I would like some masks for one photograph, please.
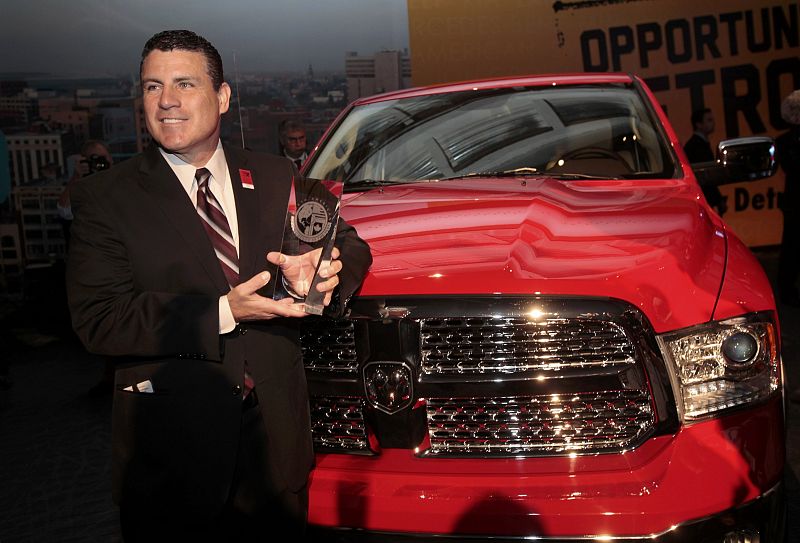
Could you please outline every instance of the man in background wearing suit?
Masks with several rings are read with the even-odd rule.
[[[307,158],[308,154],[306,149],[307,141],[305,128],[300,122],[292,120],[283,120],[279,126],[279,136],[281,151],[282,154],[293,162],[299,170]]]
[[[684,150],[690,163],[701,163],[714,161],[716,157],[708,137],[715,131],[715,120],[713,114],[709,108],[694,110],[691,116],[691,121],[694,132],[684,145]],[[727,204],[717,185],[700,185],[704,195],[710,206],[716,209],[719,214],[723,215],[727,210]]]
[[[298,258],[279,254],[294,168],[285,158],[249,152],[220,143],[220,116],[227,111],[231,92],[223,77],[221,57],[210,42],[188,30],[156,33],[145,45],[140,67],[146,123],[154,142],[145,152],[75,186],[71,195],[74,218],[67,276],[69,301],[74,329],[90,351],[118,357],[113,404],[113,488],[125,541],[262,541],[275,532],[303,533],[307,509],[307,481],[313,458],[307,389],[299,344],[298,321],[306,313],[290,298],[274,301],[271,294],[278,265],[292,283],[292,269]],[[333,260],[321,267],[326,310],[340,315],[371,264],[370,250],[351,227],[340,220]],[[297,186],[313,184],[295,176]]]

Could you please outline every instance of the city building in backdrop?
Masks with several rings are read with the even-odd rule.
[[[0,162],[0,294],[19,293],[24,283],[25,270],[54,264],[66,257],[67,245],[59,219],[57,203],[67,181],[73,173],[81,144],[90,139],[106,141],[116,164],[144,150],[152,139],[146,129],[137,76],[62,78],[46,74],[16,74],[0,74],[0,136],[3,158]],[[309,146],[313,146],[351,98],[351,87],[367,94],[404,88],[410,85],[409,52],[381,51],[371,56],[359,56],[355,53],[344,53],[342,72],[315,71],[311,63],[296,72],[272,74],[248,72],[227,74],[235,91],[230,112],[223,119],[222,134],[226,141],[255,150],[277,153],[279,148],[278,126],[286,119],[301,122],[306,128]]]
[[[362,56],[355,52],[347,52],[345,60],[345,70],[347,78],[347,95],[349,101],[379,93],[395,91],[411,86],[411,62],[407,51],[381,51],[372,55]]]

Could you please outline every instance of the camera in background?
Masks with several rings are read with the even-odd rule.
[[[96,154],[92,154],[87,158],[81,161],[86,163],[89,169],[89,173],[93,173],[105,170],[109,168],[110,164],[107,158],[101,155]]]

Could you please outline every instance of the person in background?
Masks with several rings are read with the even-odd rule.
[[[690,163],[698,163],[711,162],[715,160],[715,154],[712,148],[709,138],[715,129],[715,120],[713,114],[709,108],[694,110],[691,116],[691,121],[694,132],[684,145],[684,150]],[[705,197],[711,207],[715,208],[720,215],[724,214],[727,209],[727,204],[718,187],[714,185],[700,185]]]
[[[800,272],[800,189],[798,185],[800,181],[800,90],[795,90],[784,99],[781,106],[781,113],[783,120],[790,124],[790,128],[776,138],[776,155],[781,168],[785,174],[785,186],[781,203],[783,215],[783,226],[778,275],[779,300],[784,304],[800,308],[800,294],[797,283]]]
[[[52,182],[58,180],[59,176],[59,168],[58,164],[50,162],[41,167],[40,172],[41,173],[40,180],[47,182]]]
[[[307,143],[305,127],[300,123],[292,120],[285,120],[280,123],[279,130],[279,136],[282,154],[291,160],[299,170],[309,155],[306,148]]]
[[[299,319],[307,314],[294,298],[272,299],[279,268],[292,291],[303,295],[311,278],[297,269],[317,268],[318,251],[294,257],[280,253],[290,190],[326,190],[317,183],[301,178],[290,160],[222,144],[219,121],[229,107],[231,90],[224,79],[221,55],[208,40],[188,30],[168,30],[152,36],[142,49],[140,69],[145,121],[153,142],[143,153],[74,185],[72,241],[67,268],[67,287],[73,327],[89,352],[117,357],[112,412],[112,493],[120,509],[120,526],[125,542],[184,541],[199,542],[268,541],[279,535],[289,541],[302,541],[307,517],[309,473],[314,461],[307,385],[300,344]],[[339,318],[373,260],[368,246],[345,221],[339,220],[332,259],[320,265],[318,291],[323,295],[326,314]]]
[[[57,209],[64,233],[65,242],[68,250],[70,242],[70,231],[73,218],[70,195],[72,187],[83,178],[91,174],[110,168],[114,163],[113,158],[106,144],[100,140],[91,139],[86,141],[82,146],[72,175],[65,186],[57,204]]]

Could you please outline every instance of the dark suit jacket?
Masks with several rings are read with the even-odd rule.
[[[76,332],[91,352],[119,356],[113,403],[113,492],[116,503],[167,509],[178,514],[214,514],[225,503],[235,466],[242,407],[243,367],[246,361],[254,378],[269,441],[264,482],[277,490],[303,488],[313,461],[308,400],[296,319],[278,319],[240,324],[231,334],[218,335],[218,301],[229,289],[210,242],[184,189],[154,145],[144,153],[79,183],[72,194],[74,219],[67,275],[69,303]],[[236,203],[240,241],[240,275],[243,281],[268,267],[266,252],[280,249],[293,166],[284,158],[224,147]],[[343,264],[338,295],[344,301],[358,288],[371,262],[369,248],[343,220],[336,238]],[[122,389],[146,380],[151,380],[154,393],[129,392]],[[238,170],[250,171],[255,189],[243,188]]]
[[[709,141],[705,140],[695,133],[689,139],[684,146],[684,150],[690,163],[709,162],[715,159],[714,153]]]
[[[684,146],[684,150],[690,163],[710,162],[715,160],[714,152],[709,141],[705,140],[696,134],[693,134],[689,139]],[[722,195],[718,187],[714,185],[701,185],[701,188],[708,203],[713,207],[717,207],[722,203],[723,199]]]
[[[800,126],[795,126],[778,136],[775,141],[778,161],[786,176],[782,205],[784,211],[797,212],[800,207],[800,190],[797,186],[800,182]]]

